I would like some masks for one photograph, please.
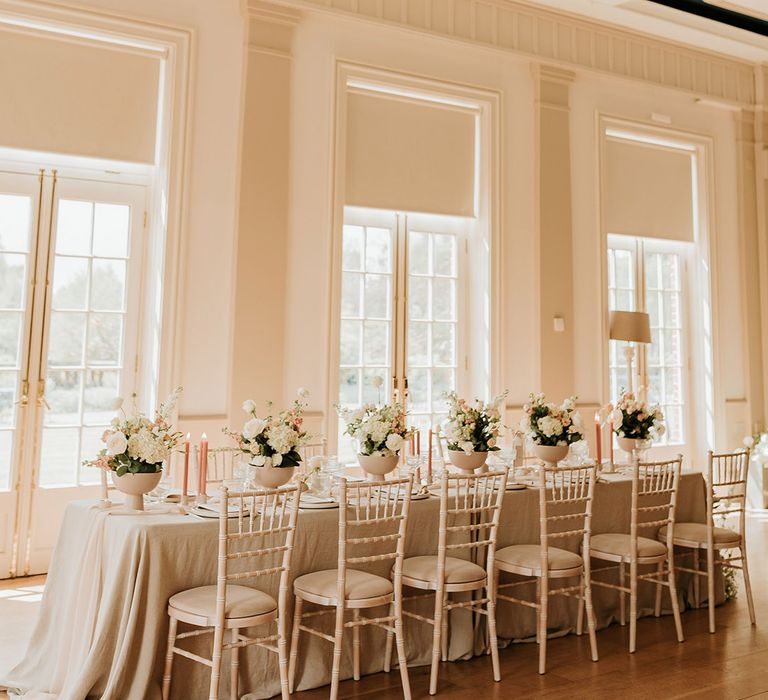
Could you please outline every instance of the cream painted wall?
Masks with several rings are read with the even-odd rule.
[[[329,388],[324,381],[332,341],[328,335],[330,313],[331,207],[333,199],[333,162],[334,60],[339,59],[501,91],[503,96],[502,133],[502,182],[505,300],[503,385],[511,390],[509,404],[512,417],[529,392],[542,386],[539,371],[540,344],[537,294],[548,295],[548,281],[538,278],[534,174],[534,86],[530,62],[512,54],[496,52],[339,17],[307,13],[296,29],[293,53],[292,204],[286,306],[288,318],[284,372],[285,401],[299,384],[311,387],[313,408],[320,413]],[[714,139],[716,261],[712,265],[718,292],[716,316],[717,447],[735,447],[734,411],[725,407],[745,397],[744,324],[739,278],[740,264],[736,212],[736,167],[732,111],[696,103],[691,94],[578,71],[571,88],[571,136],[573,231],[573,294],[574,384],[561,390],[577,393],[584,405],[594,406],[608,399],[601,345],[604,253],[599,226],[597,113],[649,122],[652,111],[671,116],[671,128],[691,131]]]
[[[503,268],[507,297],[504,304],[504,386],[510,387],[512,403],[522,402],[532,387],[531,378],[538,375],[537,308],[532,290],[536,284],[533,264],[536,254],[532,177],[533,88],[527,62],[512,59],[487,50],[457,46],[454,42],[308,12],[296,29],[293,48],[292,201],[287,298],[288,315],[284,383],[286,401],[298,385],[312,389],[311,408],[322,413],[328,390],[326,379],[331,341],[328,335],[330,313],[331,211],[333,196],[332,164],[334,124],[335,59],[343,60],[502,92],[502,180],[500,193],[505,257]]]
[[[186,387],[180,403],[181,429],[195,432],[223,422],[229,410],[229,372],[232,353],[232,328],[237,181],[240,158],[239,142],[244,22],[238,0],[111,0],[84,0],[82,8],[191,29],[194,33],[195,42],[192,71],[191,122],[188,187],[181,248],[182,262],[180,305],[181,321],[180,365],[176,369],[176,377]]]
[[[265,156],[251,145],[241,152],[240,128],[244,105],[244,20],[237,0],[132,0],[130,16],[194,29],[196,41],[186,220],[182,250],[181,355],[177,374],[186,388],[181,404],[181,430],[215,432],[222,424],[240,422],[237,407],[246,394],[270,391],[289,401],[298,385],[310,388],[313,429],[322,429],[327,398],[335,392],[326,381],[332,341],[329,337],[333,184],[335,60],[345,60],[500,92],[501,99],[500,193],[504,285],[502,378],[496,384],[510,388],[509,404],[512,415],[530,391],[541,387],[539,295],[549,293],[547,281],[540,279],[535,167],[536,158],[534,88],[531,59],[523,55],[320,12],[304,11],[294,31],[290,98],[289,203],[266,200],[264,218],[282,222],[274,235],[286,238],[273,248],[284,260],[269,258],[274,271],[284,266],[287,278],[262,300],[250,297],[255,285],[242,284],[235,300],[235,257],[252,231],[238,225],[240,180],[248,175],[245,165]],[[740,288],[734,284],[742,265],[736,237],[736,164],[732,113],[695,104],[691,94],[577,70],[570,88],[572,190],[574,383],[562,391],[576,391],[586,405],[605,400],[603,357],[594,349],[601,332],[602,260],[598,217],[596,112],[646,121],[652,111],[671,115],[673,126],[711,135],[715,139],[717,254],[714,270],[719,289],[718,339],[719,421],[724,425],[746,395],[744,314]],[[261,304],[269,304],[276,323],[277,343],[245,345]],[[87,0],[91,9],[125,14],[126,0]],[[238,342],[243,364],[258,365],[258,372],[233,370],[234,344]],[[249,272],[247,262],[239,267],[240,283]],[[260,376],[268,383],[250,386]]]

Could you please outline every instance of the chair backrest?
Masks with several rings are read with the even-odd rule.
[[[299,448],[299,452],[302,458],[302,463],[305,465],[309,464],[310,459],[317,456],[322,457],[327,456],[327,440],[324,436],[311,442],[305,444]]]
[[[578,539],[582,545],[584,558],[588,561],[590,548],[592,508],[596,478],[596,465],[573,467],[539,467],[540,540],[542,564],[542,573],[548,572],[548,548],[550,539],[565,540],[559,547],[567,550],[567,539]]]
[[[217,582],[217,624],[223,625],[226,602],[226,582],[260,577],[279,575],[279,599],[282,607],[287,599],[290,569],[301,490],[298,485],[276,489],[249,491],[229,491],[225,486],[220,489],[219,535]],[[237,518],[229,518],[231,505],[238,506]]]
[[[676,502],[682,463],[682,455],[678,455],[676,459],[664,461],[642,463],[635,459],[632,470],[632,493],[630,531],[631,539],[631,556],[637,559],[637,539],[640,535],[640,530],[651,531],[643,535],[655,540],[660,528],[667,526],[667,548],[671,553],[673,544]]]
[[[226,480],[230,480],[234,478],[235,468],[243,457],[243,453],[240,449],[233,447],[218,447],[216,448],[210,448],[208,452],[208,463],[206,477],[206,484],[221,484]],[[196,453],[197,462],[199,465],[199,454]]]
[[[343,600],[346,583],[346,572],[349,564],[355,569],[360,564],[394,561],[395,585],[400,585],[405,547],[405,538],[413,484],[413,475],[406,478],[378,481],[350,482],[344,477],[339,478],[339,505],[338,581],[337,592],[338,600]],[[357,554],[361,551],[375,553]]]
[[[476,564],[483,561],[483,552],[487,550],[486,569],[489,575],[493,572],[498,527],[508,474],[506,469],[469,474],[450,473],[444,469],[441,481],[438,544],[438,581],[442,581],[445,573],[446,557],[452,552],[463,551],[474,557]]]
[[[716,516],[724,518],[735,513],[739,519],[739,529],[743,539],[745,535],[745,515],[747,482],[750,457],[750,451],[745,449],[732,453],[713,454],[712,450],[708,452],[707,497],[708,525],[712,527]]]

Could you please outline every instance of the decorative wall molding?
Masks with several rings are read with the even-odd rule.
[[[552,61],[683,91],[743,106],[754,105],[756,100],[754,65],[748,62],[678,44],[610,25],[512,0],[274,0],[281,6],[311,9],[342,14],[493,48],[521,53],[541,60]],[[258,4],[251,0],[248,6]]]

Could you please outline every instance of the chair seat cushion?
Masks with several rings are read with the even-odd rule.
[[[610,533],[594,535],[591,538],[591,554],[602,553],[629,558],[631,547],[631,538],[630,534]],[[639,558],[662,556],[666,553],[666,547],[661,542],[643,537],[637,537],[638,542],[637,553]]]
[[[696,542],[704,546],[707,544],[707,525],[704,523],[676,523],[674,527],[674,541],[684,540],[690,542]],[[733,531],[726,528],[714,527],[714,544],[724,546],[737,546],[741,539],[739,533]],[[659,540],[665,541],[667,533],[667,527],[662,527],[658,533]]]
[[[450,584],[459,583],[465,583],[484,580],[485,576],[485,569],[473,562],[452,557],[446,557],[445,566],[445,581]],[[434,555],[428,555],[406,558],[403,564],[403,576],[414,579],[437,584],[437,566],[438,558]]]
[[[393,593],[393,585],[388,579],[366,572],[347,568],[345,596],[347,600],[357,600],[384,596]],[[303,592],[313,595],[335,600],[337,592],[337,583],[338,573],[336,569],[331,569],[306,574],[294,580],[294,591]]]
[[[264,614],[277,610],[277,603],[271,596],[261,591],[246,586],[236,585],[227,585],[225,618],[229,619],[250,617]],[[216,601],[217,585],[209,585],[186,590],[173,595],[169,600],[169,606],[182,612],[215,620],[216,614]]]
[[[496,551],[496,561],[504,568],[503,564],[539,570],[541,569],[541,550],[539,545],[528,544],[509,546]],[[582,566],[583,562],[582,558],[579,554],[566,550],[554,547],[548,547],[548,562],[550,571],[570,569]]]

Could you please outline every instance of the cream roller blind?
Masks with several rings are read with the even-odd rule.
[[[347,107],[346,176],[346,205],[464,216],[474,216],[475,140],[476,114],[471,111],[423,101],[407,100],[383,94],[364,93],[349,93]]]
[[[160,67],[160,57],[104,47],[95,43],[82,43],[49,35],[0,30],[0,97],[4,106],[0,111],[0,146],[147,163],[154,161]]]
[[[692,152],[619,138],[607,137],[605,143],[603,181],[602,185],[604,222],[607,232],[657,238],[690,241],[694,240],[693,221]]]

